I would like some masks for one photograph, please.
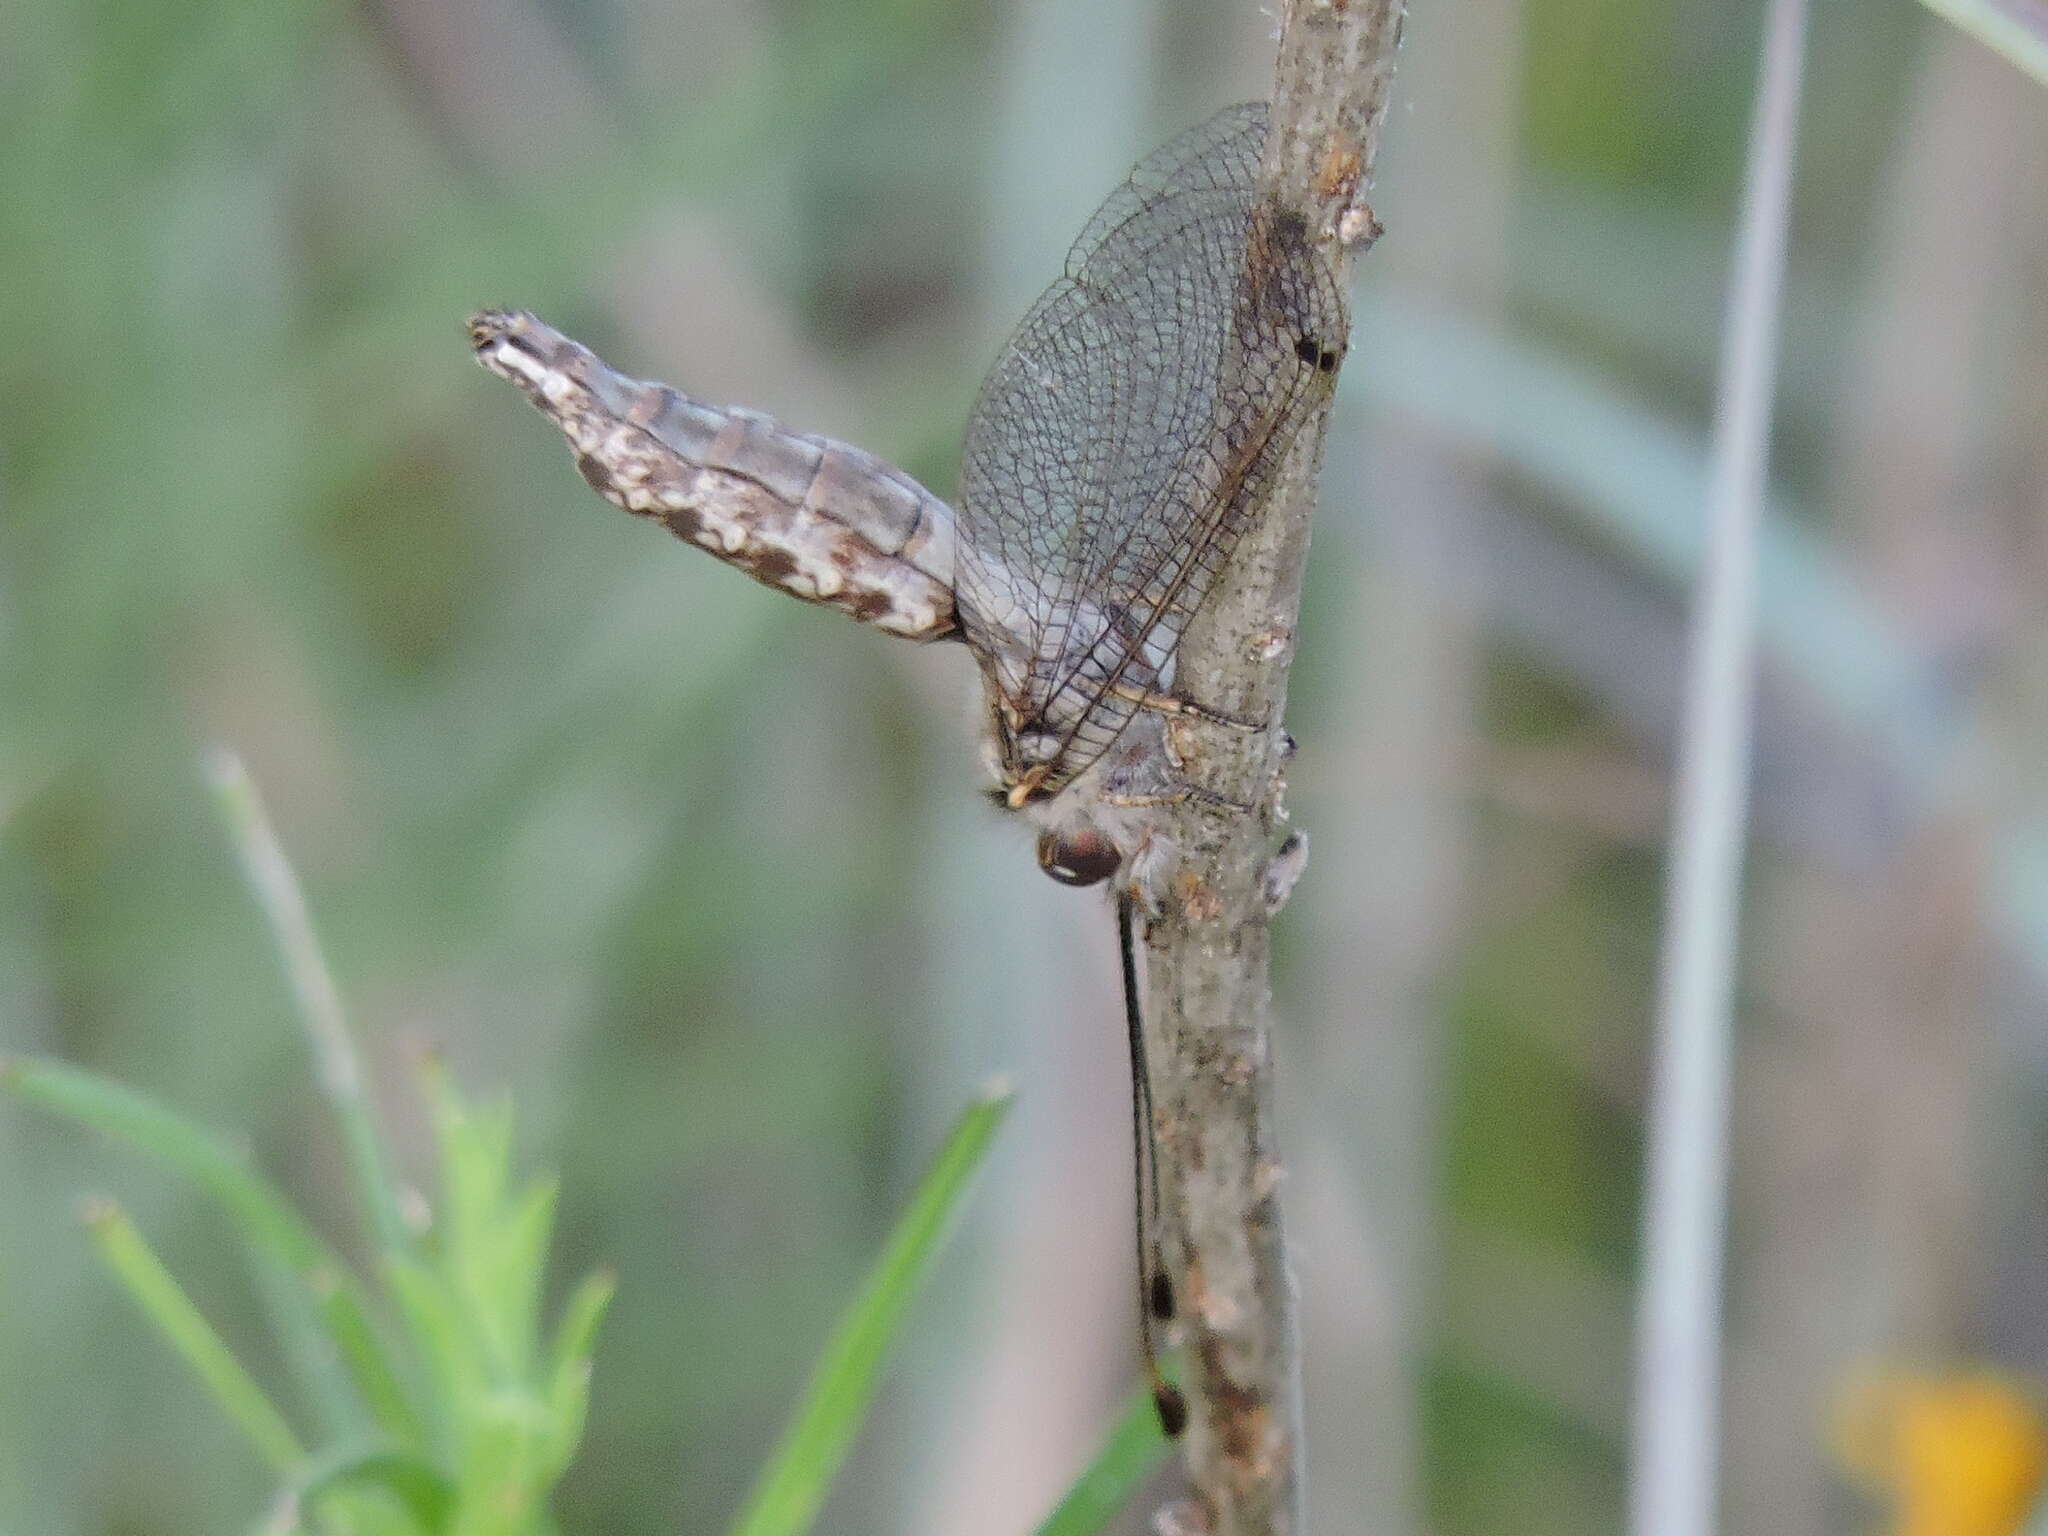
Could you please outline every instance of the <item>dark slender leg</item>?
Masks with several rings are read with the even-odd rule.
[[[1141,1353],[1161,1425],[1168,1437],[1177,1437],[1186,1426],[1186,1403],[1179,1390],[1166,1380],[1160,1368],[1154,1334],[1155,1323],[1172,1319],[1176,1303],[1156,1237],[1160,1205],[1152,1097],[1142,1029],[1132,898],[1126,893],[1117,898],[1117,912],[1132,1090],[1134,1202]]]

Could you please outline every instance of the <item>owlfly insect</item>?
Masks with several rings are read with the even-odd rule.
[[[486,310],[469,325],[477,361],[521,390],[566,436],[581,474],[601,496],[774,587],[912,640],[960,642],[983,680],[982,755],[993,800],[1037,825],[1040,867],[1073,886],[1113,882],[1132,1065],[1142,1350],[1163,1424],[1177,1434],[1186,1408],[1159,1371],[1153,1328],[1174,1315],[1174,1291],[1147,1223],[1158,1223],[1157,1170],[1133,926],[1170,903],[1176,858],[1164,810],[1201,791],[1184,780],[1165,728],[1174,715],[1208,713],[1174,692],[1175,655],[1184,629],[1263,505],[1276,469],[1302,425],[1326,404],[1349,336],[1348,305],[1301,223],[1262,201],[1256,187],[1267,109],[1257,103],[1227,109],[1144,159],[1089,220],[1058,277],[1002,349],[969,415],[957,499],[951,504],[857,447],[788,430],[758,412],[704,404],[666,385],[631,380],[529,314]]]

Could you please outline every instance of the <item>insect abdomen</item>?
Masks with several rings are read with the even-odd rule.
[[[615,372],[587,349],[527,314],[490,311],[473,317],[470,336],[480,364],[516,385],[562,431],[588,484],[624,510],[661,521],[674,533],[768,585],[915,639],[937,639],[958,632],[953,593],[955,525],[952,509],[912,480],[860,450],[825,438],[795,434],[758,412],[707,406],[664,384],[640,382]]]

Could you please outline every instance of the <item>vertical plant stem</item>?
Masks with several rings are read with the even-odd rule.
[[[2048,20],[2037,14],[2024,14],[2012,4],[2001,5],[1995,0],[1922,0],[1926,6],[2044,84],[2048,84]]]
[[[300,885],[278,839],[255,786],[240,758],[226,748],[213,748],[203,760],[208,779],[216,795],[242,870],[273,933],[313,1056],[316,1077],[340,1123],[360,1201],[373,1239],[385,1253],[404,1253],[410,1245],[366,1091],[364,1073],[333,976],[318,945]]]
[[[1678,768],[1658,1007],[1645,1220],[1645,1271],[1639,1306],[1630,1527],[1635,1536],[1706,1536],[1714,1529],[1719,1437],[1721,1303],[1736,929],[1746,828],[1754,664],[1757,548],[1765,485],[1805,25],[1805,0],[1773,0],[1768,13],[1733,275],[1728,298],[1708,500],[1709,546],[1696,606]]]
[[[102,1257],[141,1309],[186,1360],[229,1416],[241,1427],[268,1462],[281,1474],[295,1470],[305,1454],[282,1414],[247,1373],[124,1212],[107,1200],[89,1202],[83,1216]]]
[[[1213,803],[1191,803],[1175,813],[1171,832],[1182,857],[1175,908],[1149,926],[1148,1051],[1153,1067],[1165,1236],[1189,1352],[1183,1382],[1191,1408],[1186,1454],[1194,1500],[1179,1512],[1179,1528],[1235,1536],[1301,1532],[1301,1371],[1280,1204],[1283,1177],[1273,1113],[1267,929],[1278,900],[1263,889],[1279,821],[1279,732],[1231,732],[1188,755],[1223,801],[1254,808],[1250,816]],[[1260,194],[1279,217],[1300,219],[1335,282],[1348,285],[1352,246],[1374,228],[1366,203],[1404,15],[1403,0],[1289,0],[1282,10],[1278,65]],[[1322,412],[1298,433],[1258,519],[1186,631],[1177,655],[1176,689],[1236,718],[1279,721],[1284,707],[1327,417]]]

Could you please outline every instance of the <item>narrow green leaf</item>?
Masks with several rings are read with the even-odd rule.
[[[512,1128],[509,1102],[470,1105],[463,1100],[443,1068],[430,1061],[424,1074],[435,1123],[441,1184],[438,1226],[444,1253],[481,1253],[488,1245],[490,1232],[498,1220],[510,1179]]]
[[[223,1207],[258,1260],[283,1272],[284,1282],[274,1287],[292,1315],[280,1319],[280,1329],[310,1326],[299,1315],[302,1305],[327,1336],[381,1428],[404,1443],[417,1439],[418,1425],[384,1341],[372,1320],[371,1302],[358,1277],[231,1142],[185,1116],[124,1085],[64,1063],[34,1058],[0,1060],[0,1090],[122,1143],[191,1180]],[[298,1353],[326,1354],[323,1347]]]
[[[366,1490],[382,1491],[401,1505],[423,1533],[439,1533],[448,1526],[455,1508],[455,1491],[438,1468],[420,1456],[383,1447],[344,1451],[313,1467],[297,1488],[297,1502],[303,1509],[315,1509],[327,1495]]]
[[[247,1163],[246,1157],[223,1138],[181,1114],[122,1084],[61,1062],[30,1058],[12,1058],[0,1063],[0,1086],[23,1100],[127,1144],[189,1178],[223,1204],[248,1241],[272,1253],[301,1276],[335,1262],[335,1256],[283,1196]]]
[[[543,1512],[546,1483],[540,1473],[546,1429],[540,1403],[524,1392],[490,1392],[472,1401],[461,1461],[455,1515],[448,1536],[532,1536],[535,1518]]]
[[[249,886],[271,929],[312,1052],[317,1080],[340,1124],[356,1188],[372,1237],[380,1247],[394,1254],[407,1252],[411,1244],[366,1091],[364,1073],[331,970],[320,950],[299,881],[278,839],[257,790],[240,759],[226,749],[214,749],[205,759],[206,773]]]
[[[2039,7],[2008,0],[1922,0],[1928,8],[1977,39],[2043,84],[2048,86],[2048,16]]]
[[[320,1315],[356,1387],[378,1426],[400,1444],[416,1448],[424,1444],[425,1428],[383,1336],[369,1312],[367,1298],[352,1274],[337,1267],[322,1270],[312,1279]]]
[[[1164,1434],[1150,1392],[1136,1394],[1088,1468],[1079,1477],[1057,1507],[1038,1528],[1035,1536],[1093,1536],[1111,1523],[1167,1457],[1172,1446]]]
[[[587,1412],[592,1356],[597,1329],[616,1289],[616,1277],[606,1270],[587,1276],[566,1302],[552,1346],[549,1377],[542,1385],[553,1422],[545,1464],[550,1485],[566,1471],[580,1442]]]
[[[110,1201],[94,1201],[87,1207],[86,1223],[103,1258],[134,1301],[189,1364],[226,1413],[246,1433],[262,1455],[280,1472],[291,1472],[303,1458],[303,1452],[284,1417],[244,1369],[125,1214]]]
[[[513,1185],[514,1119],[509,1099],[475,1105],[465,1102],[445,1072],[430,1062],[424,1078],[436,1129],[441,1189],[435,1220],[439,1272],[463,1305],[463,1315],[495,1387],[527,1386],[536,1365],[541,1345],[540,1300],[555,1207],[556,1183],[545,1178],[516,1193]]]
[[[961,1116],[902,1216],[853,1304],[842,1317],[817,1364],[800,1405],[733,1528],[734,1536],[798,1536],[810,1527],[862,1421],[886,1353],[919,1282],[934,1259],[971,1174],[977,1169],[1012,1098],[1008,1087],[992,1087]]]
[[[541,1299],[557,1192],[555,1180],[539,1180],[498,1213],[490,1248],[474,1271],[475,1282],[489,1293],[479,1301],[490,1309],[495,1325],[493,1333],[507,1380],[528,1381],[538,1363],[542,1344]]]
[[[440,1274],[415,1259],[394,1259],[388,1263],[386,1272],[392,1294],[398,1302],[417,1353],[431,1373],[437,1389],[433,1394],[449,1427],[460,1436],[464,1418],[472,1404],[491,1389],[480,1356],[480,1346],[466,1309],[450,1294]]]

